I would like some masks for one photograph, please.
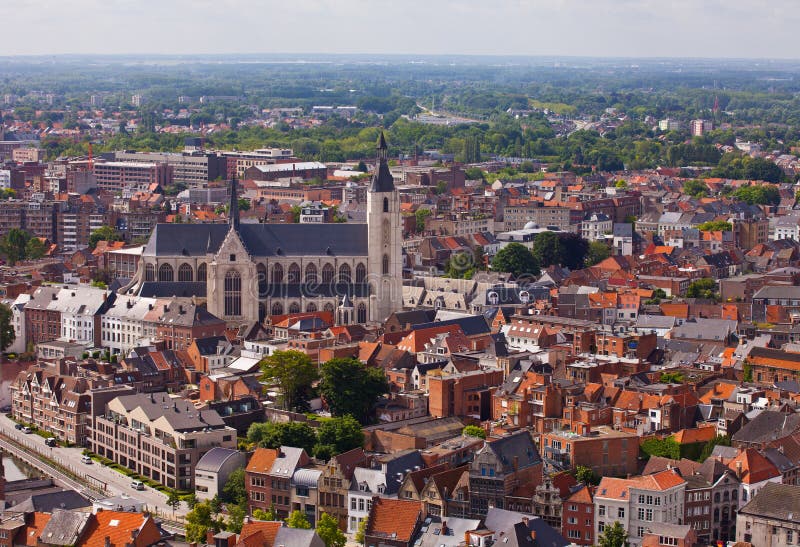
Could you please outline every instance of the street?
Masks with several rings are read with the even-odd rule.
[[[146,504],[148,510],[169,519],[173,514],[173,509],[166,504],[167,495],[148,487],[141,491],[131,488],[131,478],[97,463],[87,464],[81,462],[83,448],[48,447],[45,443],[45,439],[35,434],[26,434],[14,427],[15,423],[4,414],[0,414],[0,433],[22,445],[28,450],[33,451],[51,460],[80,478],[95,490],[104,490],[108,497],[124,494],[142,501]],[[68,487],[85,494],[83,489],[73,481],[56,476],[55,478]],[[174,512],[176,516],[183,516],[189,511],[186,502],[182,502]],[[35,459],[21,451],[14,455],[30,462]]]

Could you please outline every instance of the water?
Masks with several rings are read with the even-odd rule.
[[[5,471],[4,475],[7,482],[15,481],[33,477],[38,475],[34,469],[12,456],[4,455],[2,459],[4,471]]]

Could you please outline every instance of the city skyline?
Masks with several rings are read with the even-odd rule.
[[[425,3],[419,0],[380,5],[368,0],[326,0],[302,1],[285,4],[248,0],[200,1],[176,0],[169,3],[85,0],[64,3],[47,0],[38,4],[23,3],[16,8],[5,31],[7,55],[102,54],[312,54],[321,52],[342,54],[475,55],[731,58],[794,59],[793,34],[800,18],[792,2],[781,0],[764,7],[738,0],[698,2],[680,0],[667,4],[650,1],[619,0],[499,1],[490,5],[471,0]],[[31,40],[31,29],[36,28],[36,40]]]

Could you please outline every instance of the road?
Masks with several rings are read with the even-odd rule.
[[[108,497],[124,494],[142,501],[152,513],[171,519],[174,510],[166,504],[167,496],[157,490],[147,487],[142,491],[131,489],[131,478],[97,463],[85,464],[81,462],[83,448],[47,447],[43,438],[35,434],[26,434],[14,427],[15,423],[4,414],[0,414],[0,434],[20,444],[25,450],[21,450],[4,441],[0,445],[19,458],[30,463],[67,486],[93,499],[101,498],[103,492]],[[52,461],[85,483],[85,485],[31,456],[26,450],[35,452]],[[183,517],[189,510],[185,502],[174,511],[176,517]]]

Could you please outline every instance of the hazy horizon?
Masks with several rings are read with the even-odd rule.
[[[788,0],[777,0],[765,7],[742,0],[674,0],[670,4],[651,0],[497,0],[491,4],[474,0],[409,1],[379,4],[373,0],[297,0],[291,3],[272,0],[138,0],[44,0],[17,4],[4,29],[4,57],[26,56],[113,55],[296,55],[506,56],[551,58],[797,60],[793,40],[800,20],[796,4]]]

